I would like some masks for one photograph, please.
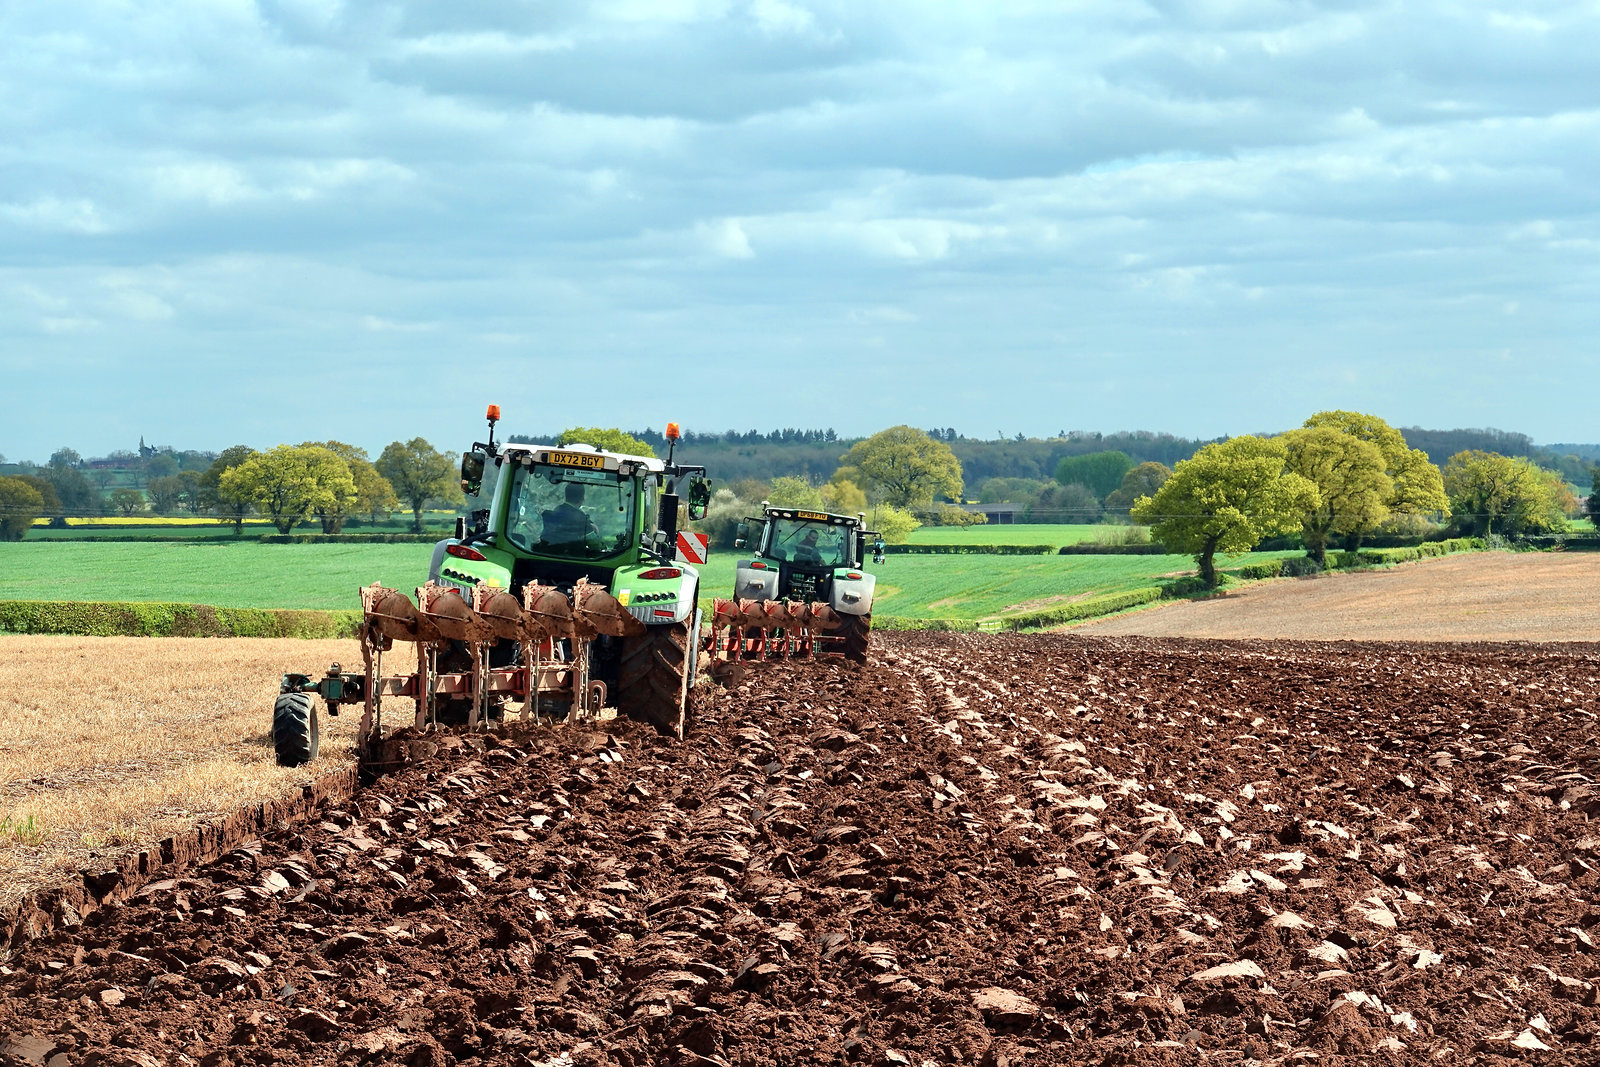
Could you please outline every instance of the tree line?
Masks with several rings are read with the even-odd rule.
[[[39,517],[49,517],[52,525],[65,526],[68,519],[145,513],[207,515],[232,524],[237,535],[251,515],[265,516],[282,534],[315,517],[324,533],[337,534],[356,515],[377,523],[404,506],[412,511],[412,529],[421,533],[423,509],[433,500],[454,505],[460,498],[454,460],[419,437],[389,444],[374,462],[363,448],[337,441],[285,444],[263,451],[237,444],[214,456],[203,469],[181,469],[147,478],[144,490],[124,486],[97,494],[86,472],[94,469],[69,448],[56,451],[47,466],[0,478],[0,540],[21,540]]]
[[[1451,455],[1442,469],[1381,418],[1356,412],[1328,411],[1312,415],[1301,428],[1274,437],[1244,436],[1207,445],[1175,467],[1157,489],[1134,499],[1130,511],[1132,520],[1150,525],[1152,537],[1173,551],[1193,554],[1205,584],[1216,585],[1215,554],[1250,550],[1272,535],[1298,532],[1314,569],[1325,567],[1328,545],[1340,541],[1353,550],[1367,535],[1389,523],[1427,524],[1465,535],[1508,536],[1561,532],[1580,506],[1560,473],[1538,466],[1529,458],[1470,448]],[[1590,507],[1600,502],[1599,467],[1590,474],[1595,488]]]
[[[966,524],[983,519],[958,506],[975,481],[979,503],[1017,502],[1027,522],[1135,521],[1139,501],[1157,497],[1180,466],[1229,441],[1202,442],[1164,434],[1063,432],[1051,439],[977,441],[945,429],[898,426],[864,439],[841,441],[831,429],[687,434],[680,445],[709,467],[721,486],[711,510],[713,532],[730,534],[739,513],[754,513],[762,501],[848,513],[865,510],[896,540],[920,524]],[[427,502],[460,503],[453,459],[419,438],[391,443],[374,462],[363,449],[338,441],[282,445],[263,452],[241,445],[213,454],[146,448],[119,456],[145,474],[144,488],[107,488],[110,465],[60,448],[45,467],[21,466],[14,477],[0,480],[0,536],[21,536],[24,512],[64,524],[66,517],[140,513],[214,515],[241,530],[245,517],[262,514],[284,532],[314,517],[328,534],[358,516],[377,522],[405,505],[418,531]],[[1577,504],[1560,473],[1539,465],[1529,437],[1490,430],[1400,432],[1374,416],[1325,411],[1288,434],[1267,438],[1285,449],[1285,470],[1318,483],[1318,518],[1300,523],[1300,536],[1319,562],[1330,540],[1353,541],[1371,531],[1421,533],[1449,519],[1456,531],[1513,535],[1559,528]],[[667,443],[658,432],[577,427],[552,436],[560,442],[582,441],[650,455]],[[1420,433],[1430,445],[1498,443],[1528,455],[1462,448],[1440,470],[1431,453],[1414,443]],[[1380,467],[1352,439],[1378,450]],[[1432,490],[1434,477],[1447,492],[1444,501]],[[1581,477],[1592,470],[1574,456]],[[1356,521],[1362,510],[1378,519]],[[1336,474],[1352,483],[1333,485]]]

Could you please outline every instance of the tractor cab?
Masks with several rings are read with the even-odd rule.
[[[470,520],[458,522],[457,536],[436,544],[430,578],[468,591],[485,581],[517,594],[529,583],[552,585],[569,592],[579,578],[607,586],[623,607],[673,600],[676,609],[669,618],[652,609],[643,623],[682,622],[694,608],[699,573],[678,558],[678,508],[683,490],[690,520],[703,517],[711,492],[703,467],[604,450],[586,444],[544,445],[512,443],[497,447],[491,442],[477,445],[462,458],[462,489],[468,495]]]
[[[763,501],[763,516],[744,520],[736,530],[735,548],[751,548],[751,558],[737,560],[733,596],[729,601],[718,601],[713,629],[766,629],[783,633],[787,652],[795,618],[811,620],[802,630],[816,632],[823,642],[803,641],[806,651],[838,651],[852,659],[865,660],[876,578],[861,569],[870,549],[873,563],[883,563],[883,541],[877,533],[866,529],[865,514],[853,516],[773,506]],[[761,654],[765,654],[766,638],[760,636]],[[770,606],[760,612],[752,609],[761,603]],[[742,645],[737,651],[741,656],[750,650]]]

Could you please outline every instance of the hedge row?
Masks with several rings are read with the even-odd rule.
[[[1458,552],[1479,550],[1485,547],[1482,540],[1474,538],[1456,538],[1437,542],[1427,542],[1407,548],[1367,549],[1354,552],[1332,552],[1327,555],[1327,570],[1380,566],[1439,557]],[[1223,573],[1238,579],[1251,580],[1277,577],[1298,577],[1320,573],[1315,563],[1307,557],[1290,557],[1260,562],[1230,569]]]
[[[971,632],[979,629],[975,620],[916,618],[912,617],[878,616],[872,620],[872,630],[877,631],[905,631],[922,630],[942,632]]]
[[[94,636],[343,638],[355,636],[362,614],[357,611],[341,611],[226,608],[191,604],[122,602],[0,601],[0,633],[62,634]]]
[[[123,543],[210,544],[221,545],[247,543],[280,544],[350,544],[433,543],[452,535],[448,530],[422,534],[402,533],[340,534],[335,535],[313,534],[270,534],[235,536],[196,536],[179,534],[165,535],[157,533],[78,536],[60,536],[29,534],[25,540],[29,543]]]
[[[1516,546],[1537,549],[1570,550],[1600,550],[1600,535],[1541,535],[1518,538],[1513,542]]]
[[[887,554],[926,554],[931,555],[954,554],[1004,555],[1050,555],[1056,550],[1050,545],[963,544],[897,544],[884,547]]]
[[[1057,552],[1062,555],[1153,555],[1174,554],[1164,546],[1159,544],[1146,544],[1112,545],[1087,542],[1062,546]]]
[[[259,537],[260,543],[271,544],[433,544],[451,534],[442,533],[410,533],[331,534],[264,534]]]
[[[1006,630],[1016,630],[1046,627],[1096,617],[1159,600],[1169,595],[1164,587],[1153,586],[1088,598],[1053,608],[1004,617],[1001,621]]]
[[[25,543],[70,543],[74,544],[119,542],[123,543],[138,542],[157,542],[167,544],[219,544],[238,543],[238,539],[220,536],[197,536],[178,534],[166,535],[152,534],[137,535],[45,536],[30,534],[25,538]]]

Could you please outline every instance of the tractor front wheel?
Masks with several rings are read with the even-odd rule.
[[[320,733],[317,713],[311,693],[285,693],[278,696],[274,706],[272,733],[277,765],[288,767],[302,766],[316,759],[320,746]]]
[[[838,633],[843,642],[845,657],[853,662],[863,663],[867,662],[871,615],[843,615],[843,625]]]
[[[694,646],[687,622],[649,627],[643,635],[624,639],[620,661],[616,701],[619,710],[630,717],[650,723],[663,733],[678,736],[688,727],[688,673],[692,669],[688,658]]]

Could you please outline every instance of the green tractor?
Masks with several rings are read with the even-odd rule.
[[[859,663],[867,659],[876,578],[862,569],[870,545],[875,565],[885,560],[882,536],[866,529],[865,515],[849,516],[764,504],[761,518],[748,518],[737,528],[735,547],[752,547],[752,558],[737,561],[734,597],[714,601],[712,654],[721,660],[837,654]]]
[[[678,529],[680,499],[692,520],[703,517],[711,492],[702,467],[675,463],[677,425],[668,424],[669,458],[628,455],[581,445],[499,444],[493,440],[499,407],[490,407],[488,443],[477,443],[463,456],[461,479],[470,507],[452,537],[435,545],[426,585],[418,590],[415,604],[401,592],[374,586],[362,590],[364,673],[344,673],[337,664],[321,678],[286,674],[274,713],[274,739],[280,764],[302,764],[316,755],[316,694],[336,716],[342,704],[363,703],[365,710],[356,745],[365,756],[382,740],[383,697],[400,696],[415,700],[415,725],[463,720],[470,729],[520,699],[523,717],[595,718],[604,706],[682,736],[700,647],[699,572],[680,557],[680,546],[702,544]],[[396,641],[415,643],[417,671],[384,677],[381,659]]]

